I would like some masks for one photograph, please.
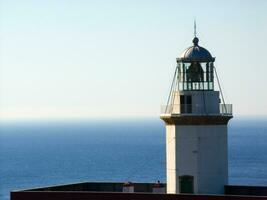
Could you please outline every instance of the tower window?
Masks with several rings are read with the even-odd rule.
[[[192,96],[190,95],[180,95],[180,113],[192,113]]]

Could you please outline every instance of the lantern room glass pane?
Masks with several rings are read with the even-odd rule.
[[[195,62],[187,63],[179,62],[178,65],[178,84],[179,90],[185,91],[192,90],[213,90],[214,88],[214,76],[213,63],[211,62],[203,63],[199,62]]]

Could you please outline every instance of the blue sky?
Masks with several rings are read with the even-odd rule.
[[[73,1],[63,0],[31,1],[1,0],[0,31],[0,119],[82,118],[158,116],[161,104],[165,104],[174,70],[176,65],[175,59],[186,48],[191,45],[193,34],[193,20],[197,19],[197,34],[200,40],[200,45],[208,49],[216,59],[216,64],[221,80],[226,101],[234,105],[234,114],[239,115],[267,116],[267,94],[266,90],[267,78],[266,50],[267,38],[267,1],[262,0],[252,1],[148,1],[85,1],[79,0]]]

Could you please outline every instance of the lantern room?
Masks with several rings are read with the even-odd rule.
[[[178,90],[182,91],[213,90],[214,88],[214,64],[215,58],[211,55],[209,51],[202,47],[198,45],[199,39],[196,37],[194,37],[193,42],[193,46],[186,48],[179,58],[177,58],[177,69],[176,73],[178,82]]]

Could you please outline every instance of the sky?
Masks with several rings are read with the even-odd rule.
[[[192,45],[194,18],[197,23],[197,35],[200,40],[199,45],[209,50],[216,59],[215,65],[219,74],[226,102],[233,104],[234,116],[267,116],[267,66],[266,62],[267,26],[267,1],[262,0],[224,1],[189,1],[167,0],[163,1],[151,0],[122,1],[82,0],[49,0],[43,1],[35,0],[0,0],[0,119],[40,119],[89,118],[158,117],[160,113],[160,106],[166,103],[172,78],[176,65],[176,59],[184,49]]]

